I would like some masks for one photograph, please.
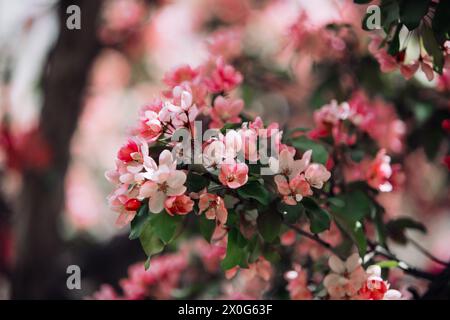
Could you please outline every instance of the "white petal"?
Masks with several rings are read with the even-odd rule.
[[[338,274],[343,274],[346,270],[344,263],[340,258],[334,255],[330,257],[329,262],[328,264],[332,271]]]
[[[354,253],[346,260],[345,265],[347,271],[351,273],[352,272],[360,265],[360,258],[358,254],[356,253]]]
[[[185,183],[186,179],[186,174],[182,171],[173,171],[170,173],[170,177],[167,180],[167,184],[172,188],[177,188],[181,186]]]
[[[153,193],[149,200],[149,208],[151,212],[156,213],[160,213],[164,208],[164,202],[166,198],[166,196],[163,192],[159,191],[158,191],[154,193]]]
[[[395,290],[391,289],[386,292],[383,298],[385,300],[397,300],[401,299],[402,295],[401,294],[398,290]]]
[[[165,149],[160,155],[159,158],[159,166],[165,165],[166,166],[170,168],[171,168],[174,161],[173,160],[172,154],[169,150]]]
[[[372,265],[367,268],[366,273],[370,276],[375,276],[380,277],[381,275],[381,267],[377,265]]]

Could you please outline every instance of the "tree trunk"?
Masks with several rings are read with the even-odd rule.
[[[49,56],[43,77],[44,102],[40,118],[39,131],[51,149],[52,161],[49,168],[42,170],[31,169],[25,170],[23,177],[23,188],[17,206],[17,211],[14,217],[16,244],[16,255],[13,278],[13,298],[26,299],[63,298],[67,294],[66,281],[66,268],[70,261],[63,261],[63,241],[59,233],[60,217],[64,207],[64,181],[70,158],[70,142],[77,125],[83,102],[83,96],[90,68],[100,48],[96,35],[96,24],[102,0],[81,0],[77,1],[63,0],[59,3],[60,33],[55,46]],[[73,4],[78,5],[81,9],[81,30],[69,30],[66,26],[66,20],[69,16],[66,12],[67,7]]]

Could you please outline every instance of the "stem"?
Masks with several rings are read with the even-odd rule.
[[[374,254],[382,256],[390,260],[394,260],[394,261],[398,262],[398,267],[406,273],[416,277],[432,281],[438,276],[435,275],[416,268],[410,266],[405,262],[401,260],[386,248],[382,246],[371,241],[368,241],[368,244]]]
[[[450,266],[450,263],[444,261],[438,258],[433,255],[423,247],[417,242],[415,240],[408,237],[408,242],[409,242],[419,250],[420,252],[433,261],[444,266]]]
[[[416,277],[421,278],[432,281],[436,278],[436,275],[411,267],[406,263],[397,258],[397,257],[385,248],[373,242],[368,241],[369,246],[375,254],[382,256],[390,260],[398,261],[399,265],[397,266],[406,273]],[[325,241],[321,239],[316,235],[303,230],[293,225],[285,223],[288,227],[292,229],[298,233],[316,242],[343,260],[345,259],[332,245]],[[381,252],[380,247],[382,250]]]
[[[297,232],[297,233],[310,239],[314,241],[315,241],[334,254],[343,260],[346,258],[341,255],[337,250],[337,249],[332,246],[332,245],[318,237],[316,234],[313,234],[303,230],[301,228],[285,223],[285,225]]]

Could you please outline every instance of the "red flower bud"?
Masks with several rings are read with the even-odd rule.
[[[125,204],[125,209],[128,211],[136,211],[140,208],[141,204],[141,203],[138,199],[132,198],[133,199],[129,199]]]
[[[117,155],[117,158],[122,161],[126,162],[130,162],[133,161],[132,154],[139,151],[138,145],[133,140],[129,140],[126,144],[121,147]]]

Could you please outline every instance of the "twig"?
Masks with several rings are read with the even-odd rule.
[[[416,277],[421,278],[432,281],[437,277],[436,275],[414,268],[399,259],[393,254],[385,248],[373,242],[367,241],[369,246],[375,254],[382,256],[390,260],[398,261],[399,265],[397,266],[406,273]],[[297,227],[296,226],[285,223],[288,227],[292,229],[298,233],[318,243],[331,252],[343,260],[345,259],[332,245],[318,237],[317,235],[312,234]]]
[[[325,241],[320,238],[316,235],[303,230],[300,228],[296,227],[296,226],[285,223],[288,227],[292,229],[301,235],[306,237],[314,241],[315,241],[334,254],[343,260],[345,260],[345,256],[344,258],[332,245]]]
[[[446,262],[438,258],[433,255],[423,247],[417,242],[413,239],[408,237],[408,241],[420,251],[420,252],[433,261],[444,266],[450,266],[450,262]]]
[[[368,241],[368,244],[374,254],[379,255],[391,260],[398,262],[398,267],[406,273],[416,277],[432,281],[438,276],[435,275],[416,268],[410,266],[405,262],[401,260],[397,257],[394,254],[384,247],[371,241]]]

